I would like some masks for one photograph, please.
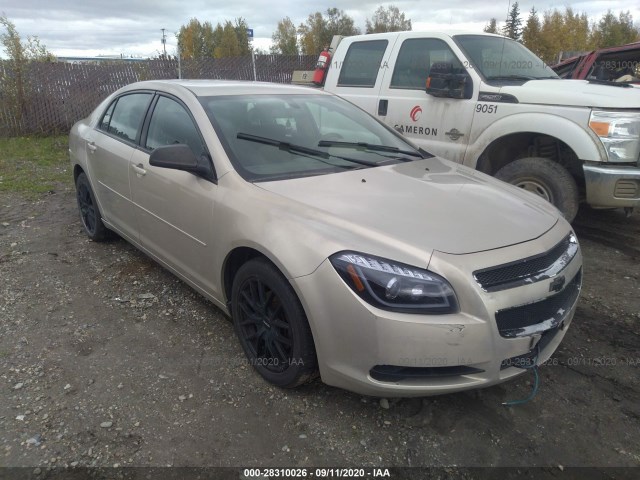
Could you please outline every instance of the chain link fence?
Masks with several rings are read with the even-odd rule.
[[[236,58],[185,60],[179,65],[177,60],[155,60],[128,62],[118,61],[95,63],[55,63],[31,62],[25,65],[19,71],[9,61],[0,61],[0,136],[43,135],[67,132],[76,121],[87,116],[101,101],[118,88],[137,81],[178,78],[180,68],[182,78],[197,79],[254,80],[254,65],[251,57],[234,57]],[[313,70],[316,60],[316,56],[256,55],[255,60],[255,80],[279,83],[291,83],[293,70]]]

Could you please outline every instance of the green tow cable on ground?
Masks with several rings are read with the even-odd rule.
[[[534,374],[534,383],[533,388],[530,394],[526,398],[518,400],[506,401],[501,404],[505,406],[510,406],[521,405],[527,403],[533,399],[536,395],[538,391],[539,383],[539,376],[537,362],[539,355],[539,346],[537,343],[536,348],[536,354],[532,361],[530,366],[525,366],[519,367],[528,370],[532,370]]]

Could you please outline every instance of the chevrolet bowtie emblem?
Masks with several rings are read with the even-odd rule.
[[[451,140],[456,141],[465,135],[459,131],[455,128],[454,128],[448,132],[445,133]]]
[[[549,292],[560,292],[564,286],[565,282],[565,278],[564,276],[560,276],[553,280],[550,284],[549,288]]]

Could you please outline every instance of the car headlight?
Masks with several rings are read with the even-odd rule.
[[[353,252],[339,252],[330,257],[331,263],[342,278],[355,293],[370,304],[381,309],[398,312],[426,314],[441,314],[458,312],[458,304],[453,288],[444,278],[427,270],[414,267],[374,256]]]
[[[640,157],[640,113],[634,112],[618,112],[593,110],[590,117],[589,126],[599,137],[605,148],[610,162],[637,162]]]

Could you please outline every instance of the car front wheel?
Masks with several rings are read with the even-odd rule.
[[[285,388],[292,388],[305,383],[315,377],[317,368],[317,360],[311,331],[304,310],[292,287],[283,275],[266,259],[258,258],[247,262],[238,270],[233,283],[231,304],[234,328],[249,362],[261,376],[274,385]]]

